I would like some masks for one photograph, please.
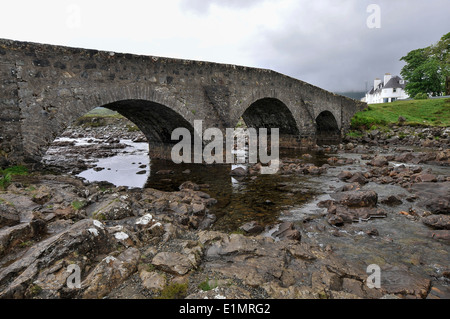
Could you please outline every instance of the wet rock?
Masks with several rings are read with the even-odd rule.
[[[383,290],[387,292],[385,293],[399,295],[405,297],[409,296],[419,298],[424,298],[426,297],[431,286],[431,282],[430,279],[424,277],[424,276],[409,269],[405,266],[386,266],[382,268],[382,281],[381,283]]]
[[[349,171],[345,170],[340,172],[338,176],[337,176],[340,180],[345,181],[349,180],[353,175],[353,173]]]
[[[387,166],[389,163],[385,156],[377,156],[369,162],[366,164],[368,165],[376,167],[380,167]]]
[[[366,232],[367,235],[372,236],[379,236],[379,231],[375,228],[371,229]]]
[[[81,284],[82,288],[87,287],[82,294],[82,298],[87,299],[99,299],[105,296],[118,286],[137,270],[137,266],[140,259],[140,253],[138,249],[132,247],[127,249],[117,257],[108,256],[101,261]]]
[[[445,182],[437,183],[417,183],[412,185],[411,189],[414,193],[419,199],[419,205],[427,209],[434,214],[450,214],[450,180]]]
[[[434,239],[441,240],[445,241],[450,243],[450,230],[436,230],[431,233],[430,237]]]
[[[187,181],[183,183],[179,186],[180,191],[181,190],[183,190],[188,189],[196,191],[200,190],[200,186],[197,184],[190,181]]]
[[[271,235],[275,238],[279,238],[281,240],[289,239],[290,240],[296,240],[300,241],[301,239],[301,233],[295,228],[294,223],[290,222],[285,222],[279,225],[278,224],[278,229]]]
[[[432,215],[424,217],[421,220],[424,224],[434,229],[443,229],[450,230],[450,215]]]
[[[395,195],[391,195],[386,198],[382,200],[381,199],[381,203],[389,206],[394,206],[401,205],[403,203],[402,200]]]
[[[240,229],[249,234],[258,234],[264,231],[264,227],[256,221],[251,221],[241,226]]]
[[[167,175],[174,174],[174,171],[172,170],[160,170],[156,172],[156,175]]]
[[[377,205],[378,197],[377,193],[373,191],[351,191],[347,192],[338,193],[340,198],[338,199],[340,203],[346,206],[351,207],[374,207]],[[332,195],[335,196],[336,194]]]
[[[349,179],[348,180],[349,183],[357,183],[361,185],[367,184],[368,182],[367,178],[360,172],[357,172]]]
[[[234,169],[230,172],[231,177],[232,176],[236,176],[238,177],[245,176],[247,175],[247,171],[243,168],[242,167],[238,167]]]

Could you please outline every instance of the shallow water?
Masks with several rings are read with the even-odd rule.
[[[218,201],[209,211],[218,217],[212,229],[230,232],[236,231],[246,222],[255,220],[269,227],[283,221],[293,221],[301,230],[303,242],[315,244],[323,247],[331,246],[335,254],[343,257],[350,262],[360,263],[362,268],[374,263],[380,266],[400,266],[415,274],[441,278],[444,271],[448,271],[450,251],[447,243],[430,238],[431,230],[419,221],[411,220],[398,213],[414,208],[414,204],[404,200],[410,193],[400,186],[369,183],[362,188],[376,191],[380,200],[394,194],[403,199],[403,204],[391,207],[378,203],[387,213],[387,217],[336,227],[326,223],[326,209],[316,207],[318,202],[329,199],[336,189],[344,185],[336,176],[343,170],[358,171],[364,172],[369,168],[358,154],[339,154],[339,157],[352,158],[356,160],[354,164],[337,167],[330,167],[325,174],[319,176],[285,175],[259,175],[255,177],[233,178],[230,174],[235,165],[176,164],[165,160],[149,160],[148,155],[148,145],[144,143],[134,143],[128,140],[121,140],[128,146],[112,157],[97,159],[92,159],[98,168],[81,172],[78,176],[90,181],[106,181],[118,186],[154,188],[166,191],[177,191],[183,182],[190,181],[200,185],[202,190]],[[325,163],[327,158],[337,154],[316,154],[309,152],[314,156],[306,161],[319,166]],[[422,164],[422,167],[429,168],[438,174],[450,175],[449,168]],[[298,151],[281,153],[281,158],[300,159],[303,153]],[[380,235],[372,237],[366,233],[375,228]],[[86,139],[79,139],[76,144],[89,143]],[[265,235],[271,235],[269,229]],[[447,279],[440,279],[443,283]]]

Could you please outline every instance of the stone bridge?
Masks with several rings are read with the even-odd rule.
[[[350,120],[354,114],[364,108],[365,104],[345,97],[336,95],[304,82],[270,70],[206,62],[117,53],[23,42],[0,39],[0,165],[16,163],[34,163],[39,162],[52,142],[71,124],[81,116],[96,107],[102,106],[118,112],[136,124],[150,143],[150,157],[165,157],[169,148],[178,141],[171,141],[171,133],[175,128],[184,127],[193,132],[193,120],[203,120],[203,129],[214,127],[222,129],[235,127],[241,117],[250,128],[280,128],[280,147],[308,147],[325,138],[338,139],[349,127]]]

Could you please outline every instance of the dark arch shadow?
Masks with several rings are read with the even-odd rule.
[[[339,143],[340,139],[340,132],[338,124],[334,116],[331,112],[327,111],[323,111],[317,116],[316,121],[316,136],[318,145],[331,144]]]
[[[263,98],[255,102],[248,107],[242,116],[247,126],[254,128],[279,128],[280,135],[292,135],[299,136],[299,131],[296,122],[292,114],[286,105],[278,99],[272,98]]]
[[[193,134],[194,130],[191,124],[178,113],[166,106],[158,103],[144,100],[123,100],[102,106],[104,107],[117,112],[125,117],[135,124],[144,134],[146,136],[149,143],[155,143],[176,144],[177,141],[171,141],[171,135],[174,129],[182,127],[186,128]]]

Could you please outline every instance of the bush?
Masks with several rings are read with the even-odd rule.
[[[428,94],[426,93],[419,93],[413,98],[416,100],[423,100],[428,99]]]

